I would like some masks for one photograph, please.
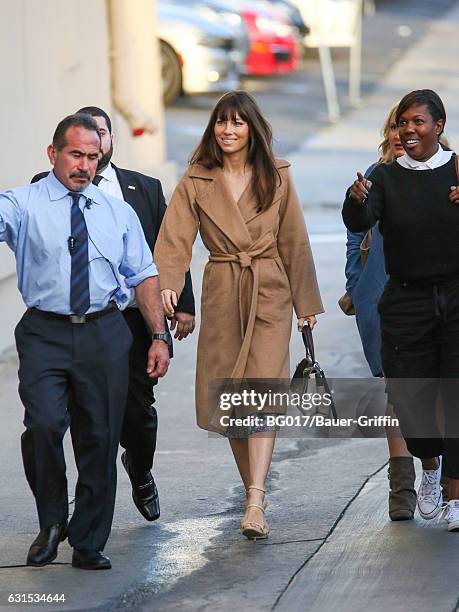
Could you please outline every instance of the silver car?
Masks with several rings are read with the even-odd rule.
[[[158,28],[162,65],[163,93],[165,104],[170,104],[180,95],[225,91],[239,87],[239,80],[234,53],[237,49],[236,40],[231,29],[219,22],[208,19],[193,7],[184,7],[169,1],[159,0],[157,4],[158,8]]]
[[[235,40],[235,44],[231,54],[238,68],[243,68],[250,48],[249,34],[244,21],[237,9],[229,3],[224,0],[165,0],[170,4],[174,4],[187,9],[191,8],[197,11],[204,18],[211,21],[221,23],[230,29]]]

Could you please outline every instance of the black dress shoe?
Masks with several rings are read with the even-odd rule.
[[[144,518],[149,521],[153,521],[159,518],[160,514],[159,495],[151,472],[148,472],[142,482],[135,480],[131,474],[126,452],[125,450],[121,456],[122,463],[130,479],[132,487],[132,498],[137,508]]]
[[[58,547],[59,543],[67,537],[67,521],[64,523],[59,523],[41,530],[36,538],[30,547],[27,558],[26,564],[29,566],[41,567],[51,563],[57,556]]]
[[[77,568],[89,570],[102,570],[111,569],[111,563],[109,558],[100,551],[78,549],[74,548],[72,559],[72,566]]]

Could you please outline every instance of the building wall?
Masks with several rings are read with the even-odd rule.
[[[155,135],[133,139],[122,117],[112,109],[110,83],[109,12],[111,3],[101,0],[14,0],[0,0],[0,11],[3,26],[0,41],[0,131],[2,145],[0,149],[0,190],[28,183],[33,175],[50,167],[45,151],[59,120],[84,105],[96,105],[105,109],[114,116],[114,125],[117,135],[115,158],[125,166],[158,175],[172,183],[174,169],[165,162],[163,115],[159,89],[147,83],[142,83],[146,96],[150,90],[157,92],[148,99],[149,111],[156,115],[158,128]],[[23,310],[24,306],[17,290],[14,258],[6,245],[0,242],[0,353],[14,343],[13,329]],[[140,20],[144,17],[142,35],[150,49],[155,37],[155,2],[150,0],[129,0],[129,10]],[[144,74],[160,75],[159,60],[153,53],[146,53],[138,67],[143,70],[143,80],[148,81]],[[142,46],[136,43],[139,57],[143,57]]]

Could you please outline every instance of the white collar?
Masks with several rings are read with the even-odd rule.
[[[117,182],[117,177],[116,172],[113,166],[110,162],[103,171],[97,173],[105,179],[111,182]]]
[[[406,152],[402,157],[397,158],[397,162],[405,168],[413,170],[431,170],[446,164],[450,160],[453,153],[452,151],[446,151],[439,145],[436,153],[432,157],[425,161],[419,161],[412,158]]]

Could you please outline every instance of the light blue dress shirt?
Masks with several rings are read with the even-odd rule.
[[[71,257],[69,249],[70,225],[72,199],[67,188],[51,172],[47,177],[31,185],[12,189],[0,194],[0,241],[6,241],[15,254],[19,289],[26,306],[62,314],[71,314],[70,303],[70,285]],[[128,299],[126,288],[131,289],[147,278],[158,274],[137,215],[128,204],[101,191],[94,184],[89,184],[82,192],[79,204],[85,218],[89,236],[88,246],[89,264],[90,306],[88,313],[104,309],[112,299],[120,307],[124,306]]]

